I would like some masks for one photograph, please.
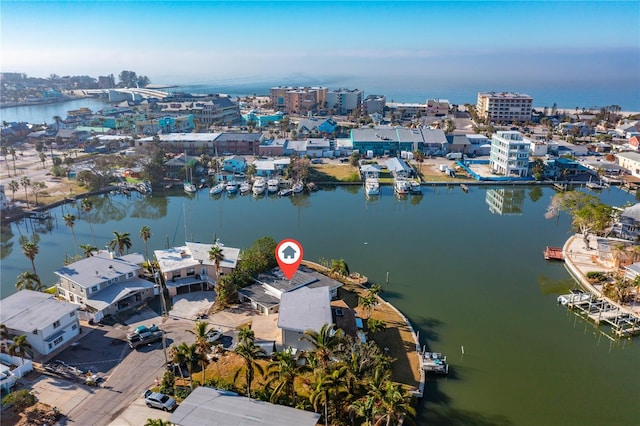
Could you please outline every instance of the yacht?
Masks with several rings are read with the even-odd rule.
[[[228,194],[234,194],[238,192],[238,184],[236,181],[232,180],[230,181],[229,181],[226,187],[226,190]]]
[[[292,187],[292,191],[294,194],[303,192],[304,188],[304,186],[302,182],[296,182]]]
[[[267,186],[268,192],[273,193],[274,193],[278,192],[279,188],[279,180],[277,179],[269,179],[267,182]]]
[[[410,191],[410,186],[409,182],[405,179],[400,178],[396,178],[395,182],[394,183],[394,190],[396,194],[401,195],[405,195],[409,193]]]
[[[266,189],[266,183],[264,179],[260,177],[254,181],[252,188],[252,191],[254,195],[258,195],[263,194]]]
[[[411,194],[421,194],[422,192],[421,184],[419,182],[415,181],[410,181],[410,190]]]
[[[249,192],[251,189],[251,185],[246,181],[245,181],[240,184],[240,188],[239,189],[241,194],[245,194]]]
[[[380,190],[379,183],[377,178],[367,178],[365,181],[365,194],[368,196],[378,195],[380,194]]]
[[[211,193],[209,194],[216,195],[222,193],[225,189],[226,185],[223,183],[219,183],[211,188],[209,192]]]
[[[192,183],[188,181],[185,181],[183,184],[184,191],[188,193],[195,193],[197,190],[196,186]]]

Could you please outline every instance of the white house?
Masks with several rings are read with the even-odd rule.
[[[636,177],[640,177],[640,153],[636,152],[624,152],[616,155],[616,157],[620,166],[628,170],[632,175]]]
[[[516,131],[499,131],[493,134],[491,144],[490,167],[495,173],[506,176],[516,175],[522,177],[528,176],[529,150],[529,144],[523,138],[521,133]]]
[[[0,300],[0,322],[6,326],[10,335],[18,336],[25,335],[27,340],[35,351],[44,356],[49,354],[64,346],[72,339],[79,334],[80,330],[78,315],[78,305],[56,299],[51,294],[27,290],[23,290]]]
[[[58,296],[64,299],[81,306],[83,318],[99,321],[106,315],[112,315],[139,306],[155,296],[154,290],[155,284],[143,278],[144,271],[141,265],[145,259],[139,254],[133,254],[117,257],[111,252],[102,251],[95,255],[78,261],[54,271],[58,278],[56,286]]]
[[[301,340],[301,338],[307,330],[319,331],[324,324],[332,324],[331,296],[329,287],[304,287],[282,294],[280,301],[280,308],[277,326],[281,329],[282,335],[283,348],[289,348],[290,347],[296,350],[312,350],[313,348],[311,344],[305,340]]]

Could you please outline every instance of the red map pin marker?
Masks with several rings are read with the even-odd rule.
[[[286,278],[290,280],[292,279],[299,267],[303,258],[303,250],[301,244],[295,240],[291,239],[285,239],[278,244],[275,251],[276,258],[279,265]]]

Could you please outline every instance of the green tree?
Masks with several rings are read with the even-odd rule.
[[[315,379],[312,385],[312,390],[309,399],[316,412],[319,412],[319,406],[323,407],[323,415],[325,426],[332,424],[330,420],[330,413],[333,413],[335,418],[338,411],[336,407],[341,399],[345,398],[348,394],[344,384],[348,372],[346,366],[336,365],[329,368],[315,370]]]
[[[20,389],[5,396],[2,400],[2,405],[12,405],[14,411],[18,413],[22,413],[25,409],[36,404],[36,397],[27,389]]]
[[[386,385],[385,391],[380,402],[381,404],[380,408],[381,414],[374,425],[384,425],[388,426],[395,425],[399,425],[408,415],[413,416],[415,415],[415,410],[411,403],[411,396],[403,389],[401,385],[396,385],[389,381]]]
[[[25,363],[24,362],[24,358],[28,356],[28,352],[32,351],[32,346],[27,340],[27,335],[21,335],[13,338],[13,344],[9,345],[8,352],[11,356],[19,356],[22,360],[21,364]]]
[[[13,161],[13,166],[14,176],[17,176],[16,167],[16,161],[17,153],[15,149],[14,148],[10,148],[9,152],[12,157]]]
[[[155,419],[147,418],[146,422],[145,422],[144,426],[171,426],[172,424],[171,422],[160,419]]]
[[[386,325],[385,321],[378,319],[372,318],[368,318],[367,323],[367,328],[370,333],[374,334],[381,331],[385,330],[386,326]]]
[[[546,218],[552,218],[558,215],[562,211],[568,212],[572,219],[572,228],[577,232],[582,234],[586,244],[588,244],[588,235],[592,232],[600,234],[606,231],[610,226],[613,216],[613,209],[609,206],[602,203],[595,196],[578,191],[566,191],[568,192],[559,193],[554,196],[549,206],[545,215]]]
[[[12,191],[12,200],[15,199],[15,192],[20,189],[19,188],[20,184],[16,181],[15,180],[11,180],[8,184],[9,189]]]
[[[353,152],[350,157],[349,160],[350,165],[357,168],[359,167],[360,155],[358,152]]]
[[[42,152],[39,153],[39,158],[42,163],[43,167],[43,169],[45,168],[46,156],[47,155]]]
[[[313,347],[313,352],[319,363],[321,368],[326,369],[335,351],[343,341],[344,337],[344,331],[336,328],[334,324],[324,324],[319,331],[311,330],[306,330],[300,339],[309,342]]]
[[[31,181],[27,176],[23,176],[20,180],[20,185],[24,188],[26,201],[27,207],[28,205],[28,195],[27,190],[30,186],[31,185]]]
[[[277,266],[277,262],[275,256],[275,251],[277,244],[273,238],[269,237],[262,237],[257,240],[247,249],[243,251],[241,256],[242,260],[239,266],[239,272],[248,277],[256,276],[259,273],[267,271]]]
[[[273,359],[267,366],[266,375],[267,382],[270,386],[275,385],[271,398],[271,403],[277,403],[282,396],[286,394],[289,404],[287,405],[295,406],[296,403],[295,380],[303,368],[298,364],[298,359],[293,353],[290,347],[287,350],[274,354]]]
[[[43,288],[40,278],[35,272],[30,271],[26,271],[17,276],[16,289],[20,291],[21,290],[31,290],[41,292]]]
[[[149,227],[145,225],[140,230],[140,238],[144,241],[145,249],[145,257],[149,260],[147,243],[150,238],[151,238],[152,234],[150,227]]]
[[[83,244],[79,246],[83,251],[83,253],[87,258],[93,256],[93,253],[98,251],[97,247],[87,243],[88,244]]]
[[[255,345],[255,339],[252,333],[245,333],[248,337],[241,339],[239,343],[234,350],[234,352],[243,358],[246,384],[247,397],[251,398],[251,387],[256,371],[262,375],[264,375],[264,370],[262,365],[257,361],[265,355],[265,353],[263,349]],[[240,369],[234,374],[234,381],[236,380],[242,370]]]
[[[126,248],[128,252],[132,245],[129,233],[120,233],[114,230],[114,238],[108,244],[109,248],[112,250],[118,249],[119,256],[123,256],[125,248]]]
[[[193,330],[185,330],[194,335],[196,339],[195,343],[201,352],[204,353],[208,352],[210,349],[210,345],[207,340],[210,333],[214,332],[217,329],[210,327],[208,323],[203,321],[197,321],[194,325]]]
[[[33,181],[31,184],[31,189],[34,195],[35,199],[35,204],[37,207],[38,203],[38,195],[41,194],[46,187],[46,183],[39,181]]]
[[[78,255],[78,249],[74,229],[76,218],[76,216],[70,213],[67,213],[62,216],[66,226],[70,229],[72,234],[76,256]]]
[[[216,293],[218,292],[217,288],[218,286],[218,282],[220,278],[220,266],[221,262],[225,259],[222,249],[218,244],[214,244],[208,253],[208,259],[213,261],[216,273]]]
[[[343,276],[344,277],[349,275],[350,271],[348,265],[344,259],[338,259],[340,260],[333,259],[332,261],[331,268],[330,272],[339,276]]]
[[[31,239],[30,239],[25,236],[21,236],[19,241],[24,255],[31,261],[33,272],[37,274],[35,265],[34,260],[39,251],[39,237],[35,233]]]

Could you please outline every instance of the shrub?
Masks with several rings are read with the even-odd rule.
[[[34,405],[36,403],[36,399],[34,395],[30,393],[30,391],[26,389],[22,389],[11,393],[6,396],[2,399],[2,404],[8,404],[13,405],[14,410],[19,413],[23,412],[27,408]]]

